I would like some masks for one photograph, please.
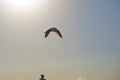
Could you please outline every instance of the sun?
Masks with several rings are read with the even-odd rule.
[[[34,0],[9,0],[7,1],[11,3],[9,4],[12,4],[18,6],[27,6],[31,5],[36,1]]]
[[[7,0],[6,2],[10,5],[16,7],[29,7],[34,5],[37,0]]]
[[[44,5],[46,0],[4,0],[5,4],[6,4],[7,8],[16,10],[17,11],[26,11],[34,9],[37,5],[41,5],[41,8],[43,4]]]

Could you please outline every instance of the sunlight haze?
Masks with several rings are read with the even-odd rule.
[[[41,74],[45,75],[46,80],[120,80],[120,35],[120,0],[0,0],[0,80],[39,80]],[[61,38],[53,32],[49,34],[46,39],[44,32],[52,27],[56,27],[62,33],[63,39]]]

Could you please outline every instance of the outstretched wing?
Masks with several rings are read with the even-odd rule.
[[[63,38],[61,32],[58,30],[53,31],[56,32],[58,36],[61,36],[59,37]]]
[[[46,31],[45,34],[45,38],[48,36],[51,31],[51,29],[50,29]]]

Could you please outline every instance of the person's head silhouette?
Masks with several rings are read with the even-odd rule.
[[[41,78],[44,78],[44,76],[45,75],[41,74]]]
[[[44,75],[42,73],[41,76],[40,80],[45,80],[47,79],[44,79]]]

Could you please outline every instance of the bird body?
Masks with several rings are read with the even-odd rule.
[[[48,36],[50,32],[55,32],[59,37],[63,38],[61,33],[60,32],[57,28],[54,27],[49,29],[45,32],[45,38]]]

